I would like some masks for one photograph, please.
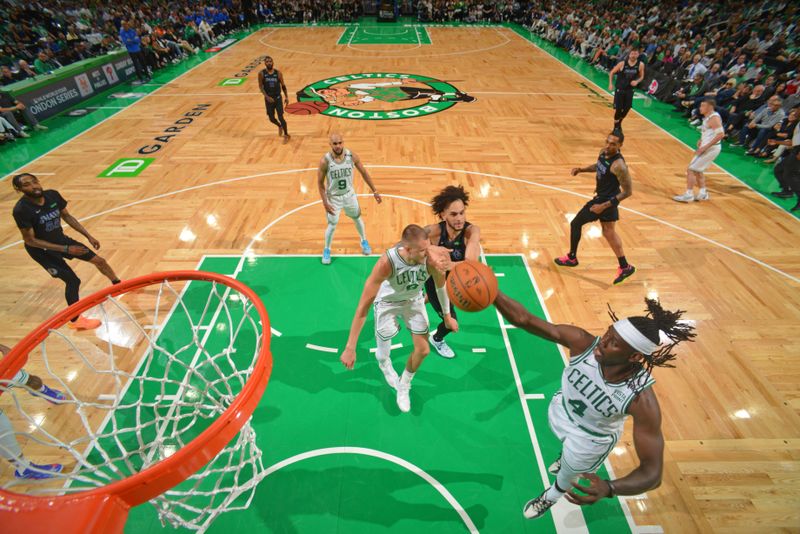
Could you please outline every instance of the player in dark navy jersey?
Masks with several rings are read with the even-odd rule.
[[[616,88],[614,96],[614,107],[615,111],[614,122],[614,130],[621,130],[622,121],[629,112],[632,107],[634,92],[635,87],[641,82],[645,74],[645,64],[639,59],[640,53],[638,49],[633,48],[626,59],[618,63],[609,73],[609,83],[608,90],[612,91],[612,80],[616,73]]]
[[[260,71],[258,77],[260,90],[264,96],[268,119],[279,128],[279,136],[284,136],[284,143],[288,142],[290,138],[287,128],[287,124],[284,115],[284,104],[281,94],[281,90],[288,104],[288,95],[286,86],[281,72],[274,68],[273,60],[269,55],[264,59],[265,69]],[[276,120],[275,115],[276,111],[278,116]]]
[[[573,168],[570,174],[574,176],[582,172],[596,172],[596,184],[595,197],[590,200],[570,222],[570,249],[567,255],[554,259],[555,263],[560,266],[573,267],[578,265],[577,252],[583,225],[597,220],[601,221],[603,235],[618,258],[619,266],[614,284],[620,283],[635,273],[635,267],[628,263],[624,255],[621,239],[614,226],[619,219],[618,203],[632,195],[632,181],[626,164],[620,152],[624,139],[622,132],[616,130],[607,136],[605,149],[601,152],[596,163],[585,168]]]
[[[477,226],[466,221],[466,209],[469,203],[469,195],[462,186],[448,186],[432,199],[431,204],[434,214],[442,220],[438,224],[430,225],[425,228],[431,245],[442,247],[449,250],[450,260],[456,262],[466,259],[478,261],[480,252],[480,230]],[[451,332],[443,321],[434,332],[429,335],[430,342],[441,356],[447,358],[452,358],[456,355],[443,338]],[[426,283],[426,291],[429,301],[439,316],[444,317],[442,308],[436,293],[436,287],[430,278]],[[456,309],[451,303],[450,310],[451,316],[456,319]]]
[[[119,283],[119,279],[107,262],[81,243],[65,235],[61,223],[61,219],[74,229],[85,236],[94,249],[100,249],[100,244],[67,209],[67,201],[55,190],[43,190],[36,176],[29,173],[24,173],[13,176],[12,186],[23,195],[13,209],[13,216],[25,243],[25,249],[31,257],[45,269],[52,277],[61,279],[66,285],[65,296],[69,306],[79,300],[79,289],[81,281],[64,260],[76,258],[91,263],[114,284]],[[70,327],[81,330],[97,328],[101,321],[80,316],[72,319]]]

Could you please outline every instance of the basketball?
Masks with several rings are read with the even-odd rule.
[[[498,282],[491,268],[479,262],[470,260],[466,260],[456,263],[454,268],[450,272],[446,284],[448,295],[452,303],[458,308],[465,311],[473,312],[482,310],[493,303],[498,293]]]
[[[329,106],[326,102],[318,101],[304,101],[290,104],[286,106],[285,111],[288,113],[296,115],[308,115],[317,114],[327,109]]]

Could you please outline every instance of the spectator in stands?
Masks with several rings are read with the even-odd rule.
[[[787,147],[791,147],[791,137],[800,120],[800,106],[795,106],[790,111],[787,117],[783,119],[780,125],[776,125],[774,133],[771,133],[765,147],[760,152],[756,154],[757,157],[768,158],[767,162],[773,162],[780,156]]]
[[[125,46],[132,61],[138,78],[141,84],[151,80],[145,64],[145,59],[142,53],[141,44],[141,39],[137,30],[133,27],[129,21],[126,20],[122,21],[122,28],[120,32],[120,39]]]
[[[17,100],[9,93],[4,91],[0,91],[0,115],[10,123],[15,129],[24,134],[22,126],[19,121],[20,120],[35,130],[47,130],[48,128],[40,124],[34,115],[27,108],[23,103]],[[21,135],[21,137],[29,137],[26,135]]]
[[[749,147],[748,154],[752,155],[765,144],[769,135],[776,125],[780,123],[786,115],[781,107],[782,103],[782,99],[777,96],[772,96],[767,103],[756,110],[749,121],[741,130],[739,134],[738,142],[731,143],[735,145],[744,145]]]
[[[738,103],[730,108],[730,114],[727,121],[726,134],[731,137],[737,134],[745,121],[751,118],[755,111],[763,105],[764,101],[763,97],[764,85],[756,85],[752,90],[749,96],[740,104]]]
[[[41,51],[37,54],[37,58],[34,62],[34,67],[37,73],[42,74],[48,74],[57,69],[61,67],[56,61],[51,59],[45,51]]]

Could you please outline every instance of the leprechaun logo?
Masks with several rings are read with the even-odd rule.
[[[363,120],[393,120],[420,117],[446,110],[461,102],[474,102],[476,98],[460,91],[450,83],[425,76],[395,73],[361,73],[333,77],[310,84],[297,93],[298,102],[285,107],[287,112],[295,114],[310,114],[321,113],[328,116]]]

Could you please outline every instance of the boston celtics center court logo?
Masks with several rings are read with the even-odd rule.
[[[328,116],[364,120],[393,120],[420,117],[446,110],[461,102],[474,102],[476,98],[460,91],[450,83],[425,76],[410,74],[388,73],[362,73],[338,76],[319,81],[307,86],[297,93],[298,101],[287,106],[286,112],[303,115],[321,113]]]

